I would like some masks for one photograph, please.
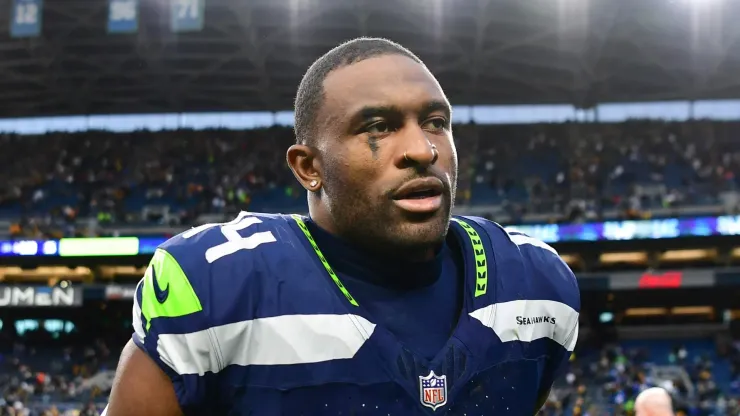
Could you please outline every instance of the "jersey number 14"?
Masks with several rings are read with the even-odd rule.
[[[250,215],[246,212],[240,212],[237,218],[227,223],[212,223],[199,226],[187,231],[181,235],[183,238],[188,239],[204,231],[214,227],[219,227],[227,241],[212,247],[206,250],[205,254],[206,260],[210,263],[241,250],[251,250],[262,244],[276,242],[274,235],[269,231],[257,232],[247,237],[241,236],[238,232],[248,227],[263,222],[258,218]]]

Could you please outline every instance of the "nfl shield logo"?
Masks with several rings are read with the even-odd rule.
[[[447,390],[446,375],[438,376],[431,370],[428,376],[419,376],[420,390],[420,400],[423,405],[434,410],[445,405],[447,402]]]

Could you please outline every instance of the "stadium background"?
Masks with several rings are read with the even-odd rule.
[[[283,150],[293,140],[291,102],[302,73],[314,59],[343,40],[365,35],[389,37],[418,53],[436,75],[455,107],[455,134],[461,161],[459,213],[481,215],[520,229],[553,245],[577,273],[583,300],[580,341],[568,376],[558,382],[543,413],[574,415],[630,414],[636,392],[650,384],[668,387],[682,413],[702,415],[739,415],[740,357],[737,346],[740,299],[738,188],[740,113],[740,3],[728,0],[256,0],[245,2],[230,0],[0,0],[0,237],[0,415],[96,414],[105,402],[119,350],[130,336],[132,291],[157,243],[195,224],[224,221],[240,210],[305,212],[304,197],[284,163]]]

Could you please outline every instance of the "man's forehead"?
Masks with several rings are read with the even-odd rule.
[[[368,59],[336,70],[329,74],[324,82],[324,93],[325,103],[335,111],[343,113],[351,113],[355,110],[368,106],[420,107],[431,101],[447,101],[436,80],[424,66],[407,57],[399,55],[385,55]]]

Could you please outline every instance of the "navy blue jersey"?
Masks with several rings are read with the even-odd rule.
[[[463,282],[462,312],[446,344],[432,357],[422,355],[400,341],[363,307],[361,294],[351,293],[326,259],[302,217],[242,212],[233,222],[197,227],[176,236],[159,247],[135,293],[133,341],[171,378],[180,406],[187,415],[404,415],[445,414],[452,415],[535,414],[539,394],[546,391],[565,366],[578,336],[579,293],[574,275],[551,247],[522,233],[508,232],[494,223],[475,217],[454,217],[449,230],[460,244]]]

